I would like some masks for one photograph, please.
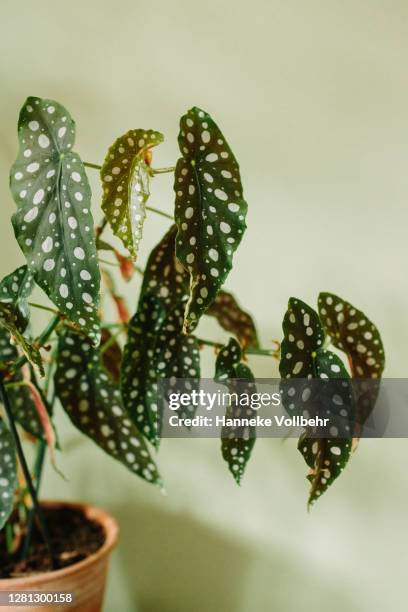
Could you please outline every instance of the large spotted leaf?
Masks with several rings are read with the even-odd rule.
[[[361,381],[355,385],[357,396],[358,394],[356,424],[359,429],[364,423],[374,407],[378,394],[380,385],[379,380],[382,375],[385,365],[384,349],[380,334],[377,328],[364,313],[336,295],[328,293],[320,293],[318,301],[320,318],[327,333],[331,338],[334,346],[345,352],[348,358],[353,378],[362,379],[371,379],[370,382]]]
[[[330,421],[327,437],[322,437],[315,428],[308,427],[298,442],[298,448],[310,469],[308,477],[311,484],[311,488],[309,496],[309,506],[321,496],[341,473],[349,459],[352,446],[352,433],[354,426],[355,409],[353,391],[349,376],[340,358],[329,350],[319,349],[314,358],[316,375],[320,380],[314,399],[315,405],[315,412],[312,416],[329,417]]]
[[[17,467],[14,443],[11,434],[2,419],[0,419],[0,529],[2,529],[13,509],[14,497],[14,491],[17,485]]]
[[[55,376],[55,387],[58,398],[74,425],[97,444],[106,452],[136,474],[149,482],[160,484],[160,476],[142,437],[127,415],[122,404],[119,387],[109,377],[102,366],[100,352],[80,335],[66,331],[59,337],[57,369]]]
[[[223,329],[235,335],[243,348],[255,348],[259,346],[256,327],[251,315],[246,312],[241,308],[233,295],[225,291],[220,290],[215,299],[206,312],[207,315],[215,317],[218,322]]]
[[[229,393],[235,394],[239,397],[246,393],[249,397],[256,389],[253,374],[249,368],[241,362],[241,348],[235,339],[231,338],[228,344],[221,349],[217,357],[216,366],[215,381],[228,383]],[[256,428],[251,426],[230,424],[226,424],[222,429],[221,436],[221,447],[222,455],[237,483],[240,484],[242,478],[256,440]],[[252,419],[255,415],[254,410],[249,406],[242,405],[234,400],[234,395],[232,401],[226,408],[226,419]]]
[[[166,306],[153,295],[147,295],[141,298],[137,312],[130,322],[128,340],[124,350],[121,379],[122,394],[127,411],[142,434],[156,446],[159,444],[161,427],[161,416],[158,411],[158,378],[172,379],[170,382],[178,385],[178,389],[188,385],[189,391],[196,384],[200,374],[199,351],[197,340],[193,337],[186,337],[180,333],[183,317],[183,304],[166,313]],[[184,407],[184,416],[192,416],[192,408]],[[178,379],[189,379],[184,383]]]
[[[20,113],[18,128],[20,146],[18,156],[11,170],[10,181],[11,190],[18,208],[12,219],[17,240],[26,257],[28,266],[38,284],[66,317],[97,342],[99,337],[99,328],[97,314],[100,278],[95,247],[93,221],[90,209],[91,201],[91,192],[82,162],[77,154],[72,151],[75,137],[75,125],[67,110],[57,102],[38,98],[28,98]]]
[[[141,301],[147,296],[152,296],[159,300],[167,312],[168,312],[187,298],[189,289],[189,279],[188,274],[180,264],[175,255],[175,242],[177,230],[176,225],[173,225],[158,244],[152,251],[146,264],[141,293]]]
[[[190,275],[190,295],[185,311],[184,330],[187,334],[195,329],[201,316],[213,301],[232,267],[233,254],[239,245],[246,227],[245,220],[248,205],[244,200],[238,164],[222,133],[209,115],[194,106],[180,121],[179,145],[182,156],[177,162],[174,188],[176,193],[175,218],[178,230],[176,245],[176,255]]]
[[[150,194],[149,186],[151,177],[150,162],[150,149],[163,141],[163,135],[158,132],[151,130],[136,129],[128,132],[116,140],[114,144],[110,147],[101,170],[101,177],[103,185],[103,198],[102,207],[115,235],[119,237],[133,258],[136,259],[139,245],[142,235],[143,226],[146,215],[146,204]]]
[[[27,299],[32,291],[34,282],[31,273],[28,271],[27,266],[22,266],[6,277],[0,282],[0,325],[8,331],[25,355],[28,360],[39,368],[41,375],[44,371],[41,356],[37,347],[23,335],[27,327],[29,321],[30,313]]]
[[[14,416],[17,421],[23,428],[23,429],[37,438],[44,438],[43,428],[39,419],[37,411],[30,392],[26,386],[22,385],[16,387],[10,386],[7,390],[11,406]],[[6,329],[0,328],[0,367],[7,369],[13,364],[18,357],[18,353],[15,345],[11,343],[9,334]],[[17,383],[23,380],[21,370],[17,370],[12,377],[7,379],[8,383]]]

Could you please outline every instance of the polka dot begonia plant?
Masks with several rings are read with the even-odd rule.
[[[46,446],[53,456],[57,438],[53,418],[56,405],[60,405],[76,428],[144,481],[163,486],[150,447],[158,448],[163,431],[163,416],[158,406],[162,380],[167,380],[170,389],[188,393],[200,389],[200,350],[210,345],[216,353],[213,382],[233,391],[257,392],[256,380],[247,362],[249,355],[258,355],[270,360],[270,376],[274,375],[273,359],[280,359],[282,404],[289,416],[331,414],[332,426],[322,438],[311,428],[305,429],[299,441],[299,450],[310,469],[310,505],[328,488],[346,466],[362,424],[374,407],[384,366],[384,350],[378,330],[362,312],[332,293],[320,293],[317,312],[299,299],[291,298],[283,322],[283,340],[279,348],[262,348],[254,319],[223,286],[233,266],[233,257],[245,233],[247,208],[238,163],[222,131],[207,112],[195,106],[182,115],[178,139],[180,157],[174,167],[154,168],[153,151],[164,140],[160,131],[132,128],[119,137],[107,151],[103,165],[83,161],[74,150],[75,123],[67,109],[55,100],[28,97],[18,119],[18,153],[10,174],[10,189],[17,207],[11,221],[26,262],[0,281],[0,456],[0,528],[6,523],[16,500],[25,505],[26,490],[16,483],[16,456],[20,463],[40,525],[37,494],[18,433],[20,427],[37,440],[39,456],[34,472],[39,480]],[[227,419],[253,417],[253,409],[240,407],[232,396],[224,411],[226,420],[221,433],[221,454],[236,482],[240,484],[256,442],[256,427],[239,425]],[[150,193],[159,174],[174,173],[174,211],[169,213],[149,205]],[[148,255],[142,235],[145,217],[155,212],[168,220],[169,226]],[[205,314],[232,336],[227,343],[201,338],[198,327]],[[143,276],[135,310],[131,311],[121,292],[120,283],[136,281],[137,274]],[[86,168],[100,170],[102,201],[99,210],[92,199]],[[31,312],[34,307],[46,311],[50,319],[40,333]],[[180,408],[179,417],[194,418],[197,406],[188,402]],[[374,383],[370,388],[354,383],[368,378]],[[39,289],[45,294],[46,303],[31,294]],[[8,524],[13,532],[15,518],[25,513],[14,513]],[[95,228],[90,206],[101,219]],[[117,266],[119,281],[114,279],[113,266]],[[143,270],[138,261],[147,261]]]

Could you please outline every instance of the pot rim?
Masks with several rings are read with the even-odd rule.
[[[8,578],[0,579],[0,590],[5,590],[8,586],[13,587],[22,587],[26,588],[32,585],[36,585],[40,582],[52,581],[56,578],[76,574],[106,555],[116,546],[119,536],[119,527],[117,522],[110,514],[100,507],[85,503],[48,500],[41,501],[41,506],[50,508],[65,507],[82,510],[85,516],[90,519],[100,523],[103,527],[105,531],[105,540],[102,546],[96,551],[84,559],[72,565],[55,570],[13,578]]]

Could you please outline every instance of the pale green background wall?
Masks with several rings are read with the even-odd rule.
[[[381,329],[387,352],[387,376],[407,375],[408,316],[407,264],[408,190],[408,3],[404,0],[344,0],[158,1],[14,2],[2,0],[0,42],[2,103],[0,117],[1,275],[24,261],[13,239],[8,220],[14,206],[8,191],[8,170],[16,152],[15,125],[19,108],[27,95],[50,97],[65,103],[78,123],[77,149],[84,159],[100,163],[111,140],[131,127],[152,127],[165,132],[167,139],[154,159],[157,166],[173,164],[177,157],[178,118],[189,106],[198,105],[209,111],[221,125],[239,159],[250,208],[247,233],[227,284],[256,315],[264,344],[280,335],[280,321],[290,294],[314,304],[319,290],[336,291],[368,312]],[[106,506],[122,521],[122,543],[114,557],[106,609],[110,612],[262,612],[266,610],[314,612],[405,610],[408,496],[406,471],[408,447],[407,441],[363,441],[348,470],[308,516],[305,506],[307,488],[305,466],[292,441],[259,440],[241,489],[235,486],[221,458],[217,441],[192,442],[164,441],[159,460],[168,491],[167,498],[136,479],[73,432],[65,417],[59,417],[65,451],[58,463],[71,480],[67,485],[51,472],[44,492],[49,496],[82,499]],[[171,177],[157,178],[152,203],[171,212],[173,204]],[[168,225],[165,220],[149,217],[146,227],[142,261]],[[276,364],[259,359],[252,363],[259,376],[276,375]],[[208,325],[200,333],[223,339],[216,327]],[[96,174],[90,171],[96,203],[100,193]],[[133,307],[136,300],[136,282],[128,293]]]

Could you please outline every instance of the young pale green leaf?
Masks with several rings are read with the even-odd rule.
[[[101,170],[101,178],[103,186],[103,196],[102,207],[114,234],[120,238],[132,257],[136,260],[146,214],[146,204],[150,194],[149,188],[151,175],[149,160],[150,150],[163,141],[163,135],[158,132],[151,130],[136,129],[128,132],[116,140],[109,150]]]
[[[44,373],[43,365],[40,353],[37,347],[28,340],[23,334],[27,327],[30,314],[27,299],[31,293],[33,288],[33,278],[26,266],[22,266],[4,278],[0,284],[0,325],[9,332],[28,360],[39,368],[41,375]]]
[[[245,364],[241,363],[241,348],[235,339],[231,338],[228,344],[221,349],[217,357],[215,379],[219,382],[227,382],[230,393],[242,398],[243,394],[250,395],[257,391],[252,372]],[[221,453],[238,485],[244,474],[246,466],[250,458],[256,439],[256,428],[251,426],[231,424],[227,423],[221,430]],[[255,415],[254,410],[249,406],[244,406],[233,399],[226,410],[226,419],[252,419]]]
[[[259,347],[259,343],[255,324],[250,314],[241,309],[235,297],[231,294],[225,291],[221,290],[217,295],[214,301],[207,310],[205,314],[216,318],[221,327],[226,331],[234,334],[243,348],[255,348]]]
[[[176,244],[176,255],[190,275],[190,296],[186,307],[183,332],[188,333],[194,330],[201,316],[213,301],[232,267],[233,254],[239,245],[246,227],[245,220],[248,205],[244,200],[238,164],[222,133],[209,115],[195,106],[183,116],[180,122],[179,145],[182,156],[177,162],[174,187],[176,193],[175,218],[178,230]]]
[[[318,398],[315,397],[315,405],[316,413],[320,416],[329,417],[330,421],[329,435],[335,437],[315,437],[316,430],[309,427],[299,440],[298,448],[310,469],[308,477],[311,484],[308,505],[312,505],[329,487],[341,473],[349,460],[351,454],[353,422],[355,415],[355,408],[352,385],[347,372],[340,358],[330,351],[323,349],[318,349],[315,359],[315,366],[316,376],[321,379]]]
[[[82,162],[77,154],[72,151],[75,135],[75,125],[67,110],[56,101],[30,97],[20,112],[18,132],[20,146],[18,156],[11,169],[10,186],[17,208],[12,220],[17,240],[26,257],[28,266],[36,282],[66,317],[95,342],[99,341],[99,327],[97,314],[100,278],[95,245],[93,221],[90,208],[91,202],[91,192]]]
[[[0,419],[0,529],[2,529],[13,509],[14,496],[14,492],[17,485],[17,466],[14,443],[12,436],[2,419]]]
[[[169,312],[188,297],[189,285],[189,278],[188,274],[177,260],[175,254],[175,242],[177,231],[176,225],[173,225],[167,232],[162,239],[151,252],[145,270],[141,293],[141,301],[146,296],[152,296],[159,300],[167,312]]]
[[[23,428],[27,432],[37,438],[44,438],[44,432],[34,403],[31,394],[26,386],[22,385],[17,387],[9,387],[7,391],[14,416],[16,420]],[[0,328],[0,367],[10,365],[18,358],[18,353],[16,347],[11,343],[9,334],[6,329]],[[13,376],[7,379],[8,383],[22,382],[23,377],[20,369]]]
[[[106,452],[140,477],[151,483],[161,484],[160,476],[142,437],[127,415],[123,407],[119,388],[109,377],[103,367],[99,350],[92,347],[90,343],[77,333],[66,331],[59,336],[57,370],[55,374],[55,387],[58,398],[74,425],[97,444]]]
[[[284,317],[283,326],[284,338],[281,345],[281,358],[279,367],[282,378],[310,378],[316,375],[313,363],[313,353],[323,345],[324,339],[324,333],[317,313],[310,307],[299,299],[294,298],[290,298],[287,311]]]
[[[331,338],[334,346],[345,352],[348,358],[353,378],[372,379],[371,384],[365,385],[363,380],[360,385],[356,384],[357,406],[356,431],[357,437],[362,426],[374,408],[379,391],[381,378],[385,365],[384,349],[380,334],[377,328],[368,318],[365,314],[346,301],[333,294],[327,293],[320,293],[318,301],[320,318],[327,333]]]

